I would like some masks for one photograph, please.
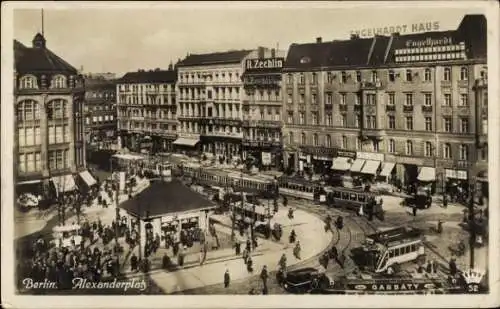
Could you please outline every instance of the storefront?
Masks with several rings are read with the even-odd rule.
[[[78,181],[81,185],[78,186],[84,191],[87,191],[91,189],[98,184],[95,178],[91,175],[89,171],[85,170],[83,171],[81,171],[78,175]]]
[[[195,134],[181,133],[177,139],[172,143],[174,150],[178,152],[193,156],[199,154],[201,149],[200,142],[200,138],[199,134]]]
[[[307,173],[311,175],[314,174],[324,175],[329,173],[332,168],[333,163],[333,159],[336,155],[337,149],[318,146],[318,147],[311,146],[309,147],[301,147],[299,154],[299,170]]]
[[[386,154],[385,156],[386,170],[384,173],[384,166],[379,175],[384,174],[382,175],[388,174],[388,170],[391,170],[391,183],[399,189],[403,189],[411,187],[416,190],[421,180],[423,184],[430,181],[435,181],[435,171],[433,162],[427,162],[423,159],[419,158]],[[391,167],[392,163],[395,165]],[[421,179],[419,181],[419,174]]]
[[[51,181],[54,187],[57,196],[58,196],[62,194],[71,193],[77,190],[78,189],[73,175],[69,174],[66,175],[57,176],[51,177]]]
[[[280,145],[282,144],[278,143],[259,141],[245,140],[242,142],[243,152],[243,160],[246,162],[252,161],[255,166],[262,170],[276,169],[279,170],[283,169],[283,157]]]
[[[364,179],[370,180],[374,180],[378,175],[381,170],[381,166],[384,161],[384,154],[379,153],[361,152],[356,152],[356,161],[352,164],[357,164],[356,169],[357,171],[359,168],[359,173],[362,174]]]

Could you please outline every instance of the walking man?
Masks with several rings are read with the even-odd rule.
[[[224,274],[224,287],[227,288],[229,286],[230,282],[230,276],[229,271],[227,268]]]
[[[267,290],[267,284],[268,274],[267,267],[268,266],[264,265],[261,272],[260,277],[263,283],[263,286],[264,290]]]

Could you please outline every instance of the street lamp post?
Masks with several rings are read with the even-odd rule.
[[[476,237],[476,227],[474,212],[474,197],[476,182],[476,178],[472,176],[469,186],[469,193],[470,191],[469,198],[469,203],[468,207],[469,215],[469,227],[470,239],[469,243],[470,247],[470,269],[474,269],[474,253]]]

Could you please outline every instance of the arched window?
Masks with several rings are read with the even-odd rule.
[[[51,88],[57,88],[55,89],[66,88],[67,86],[67,80],[65,76],[61,75],[55,75],[52,79],[51,84]]]
[[[446,81],[450,81],[451,79],[451,69],[447,67],[447,68],[444,69],[444,74],[443,79]]]
[[[39,120],[40,118],[40,106],[38,102],[31,100],[26,100],[18,103],[17,108],[17,118],[19,122],[22,122],[28,120]]]
[[[313,138],[313,144],[314,146],[318,146],[319,142],[318,134],[314,133]]]
[[[468,80],[468,68],[466,67],[462,67],[460,73],[460,80],[464,81]]]
[[[431,79],[431,70],[428,68],[426,68],[424,72],[424,80],[427,81],[431,81],[432,77]]]
[[[305,145],[307,141],[306,140],[306,135],[305,133],[301,133],[301,144],[304,145]]]
[[[36,77],[32,75],[28,75],[21,77],[19,83],[19,88],[22,89],[36,89],[38,88],[37,81]]]
[[[294,134],[295,133],[291,132],[289,134],[289,142],[290,144],[294,144]]]
[[[69,115],[67,107],[67,102],[64,100],[60,99],[56,99],[49,102],[48,101],[47,108],[47,117],[49,120],[66,118]]]

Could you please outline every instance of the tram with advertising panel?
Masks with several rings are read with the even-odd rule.
[[[351,258],[357,265],[361,271],[367,271],[377,273],[385,273],[390,275],[397,273],[400,269],[401,264],[418,260],[425,261],[424,232],[420,229],[409,227],[398,227],[375,233],[366,236],[365,241],[362,246],[351,249]]]

